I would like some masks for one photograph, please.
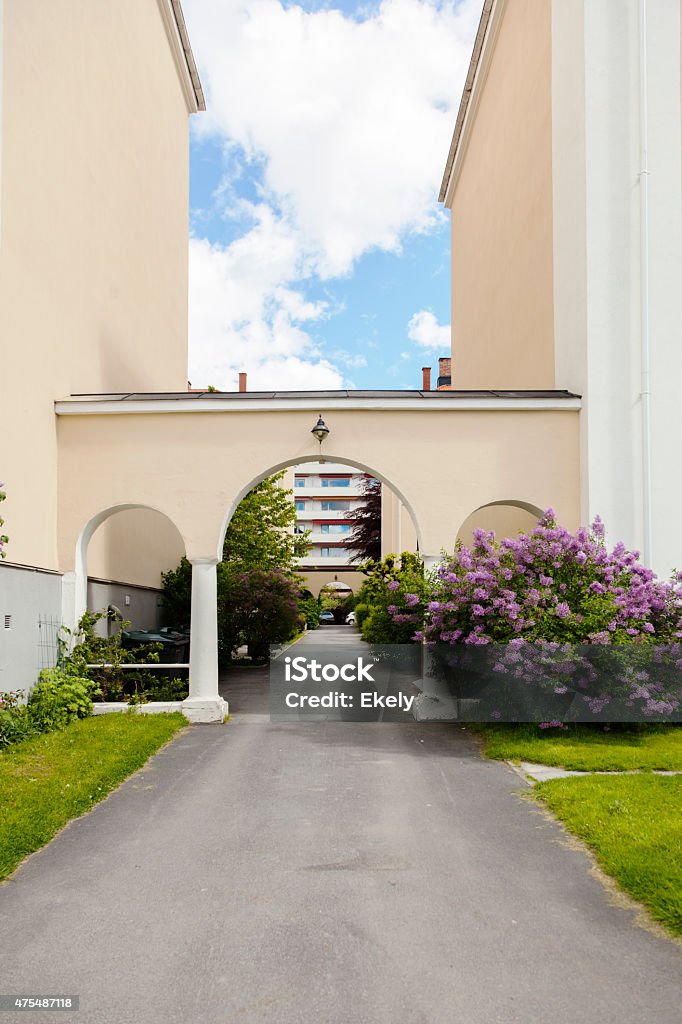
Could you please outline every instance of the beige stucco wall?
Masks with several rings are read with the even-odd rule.
[[[2,340],[2,400],[0,404],[0,478],[6,482],[5,528],[11,539],[6,553],[11,561],[57,569],[57,443],[53,401],[73,393],[186,388],[188,216],[188,109],[156,0],[4,0],[2,195],[0,250],[0,336]],[[107,576],[107,563],[93,558],[94,575]],[[137,538],[142,557],[150,538]],[[131,582],[143,581],[134,566]]]
[[[497,539],[516,537],[519,533],[532,531],[538,520],[538,516],[524,509],[506,505],[484,507],[474,512],[467,518],[458,531],[458,539],[468,546],[472,543],[474,529],[481,529],[488,531],[494,531]]]
[[[451,209],[452,255],[452,383],[455,388],[525,389],[554,387],[551,74],[551,0],[507,0],[499,29],[484,87],[476,89],[470,105],[470,134],[465,130],[460,146],[461,170],[447,204]]]
[[[417,535],[413,522],[409,513],[394,493],[388,486],[383,486],[382,491],[382,558],[392,553],[400,553],[404,551],[414,552],[417,548]]]
[[[335,571],[327,570],[313,571],[307,570],[301,574],[305,582],[303,586],[311,592],[313,596],[318,597],[321,589],[327,585],[336,582],[346,584],[355,594],[367,577],[357,571],[340,569]]]
[[[183,541],[175,526],[165,517],[157,512],[145,509],[136,509],[119,512],[106,521],[94,534],[90,543],[89,558],[90,575],[102,579],[157,588],[161,586],[160,572],[175,568],[184,554]]]
[[[237,411],[222,412],[59,416],[60,497],[60,570],[73,571],[78,538],[90,518],[111,507],[127,503],[151,507],[166,514],[182,533],[189,559],[218,557],[227,516],[257,481],[283,465],[313,457],[309,410]],[[421,553],[427,558],[453,546],[460,526],[473,511],[494,500],[521,500],[541,508],[553,505],[568,528],[578,526],[578,411],[501,410],[495,411],[450,409],[334,410],[324,415],[332,434],[324,446],[327,459],[358,466],[390,484],[417,521]],[[442,465],[450,467],[448,473],[438,472]]]

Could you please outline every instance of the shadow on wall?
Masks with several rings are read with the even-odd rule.
[[[161,602],[161,572],[177,565],[184,554],[184,543],[176,527],[165,515],[152,509],[136,508],[115,512],[98,527],[88,544],[87,559],[88,584],[87,593],[87,607],[93,611],[105,611],[110,604],[118,608],[123,619],[129,620],[136,629],[157,629],[162,623],[163,610]],[[97,627],[98,632],[106,633],[107,623],[105,619]]]
[[[486,531],[494,531],[498,540],[505,537],[513,538],[519,533],[528,531],[533,529],[544,512],[536,506],[524,502],[511,500],[491,503],[481,507],[472,513],[463,523],[458,532],[457,539],[467,546],[471,546],[473,539],[473,532],[477,529],[482,529]]]

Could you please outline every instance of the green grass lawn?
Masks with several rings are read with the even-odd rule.
[[[682,726],[648,726],[644,732],[634,730],[605,732],[574,725],[567,730],[541,730],[533,725],[482,725],[474,728],[483,737],[485,754],[490,758],[514,761],[525,761],[576,770],[596,771],[661,770],[682,770]]]
[[[532,793],[561,819],[569,830],[587,843],[606,872],[614,877],[623,889],[634,898],[647,906],[654,917],[676,935],[682,936],[682,777],[641,776],[603,777],[561,779],[538,784]]]
[[[110,714],[76,721],[63,730],[41,735],[8,748],[0,756],[0,879],[5,878],[28,855],[47,843],[69,820],[86,812],[139,767],[181,728],[188,723],[181,714],[135,715]]]

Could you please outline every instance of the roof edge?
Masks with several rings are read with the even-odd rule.
[[[206,110],[204,94],[190,42],[180,0],[157,0],[159,8],[190,113],[194,113]]]
[[[473,91],[478,78],[482,55],[488,34],[491,20],[496,10],[504,6],[504,0],[484,0],[484,3],[461,99],[438,198],[439,202],[444,203],[448,192],[455,162],[459,149],[469,109]]]

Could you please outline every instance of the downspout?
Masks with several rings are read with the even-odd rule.
[[[650,373],[650,334],[649,237],[649,169],[648,156],[649,140],[648,117],[648,66],[647,43],[647,0],[639,0],[639,25],[640,131],[640,169],[639,173],[640,199],[640,349],[641,375],[640,395],[642,444],[642,491],[643,545],[642,556],[644,564],[650,567],[652,560],[652,478],[651,465],[651,396]]]

